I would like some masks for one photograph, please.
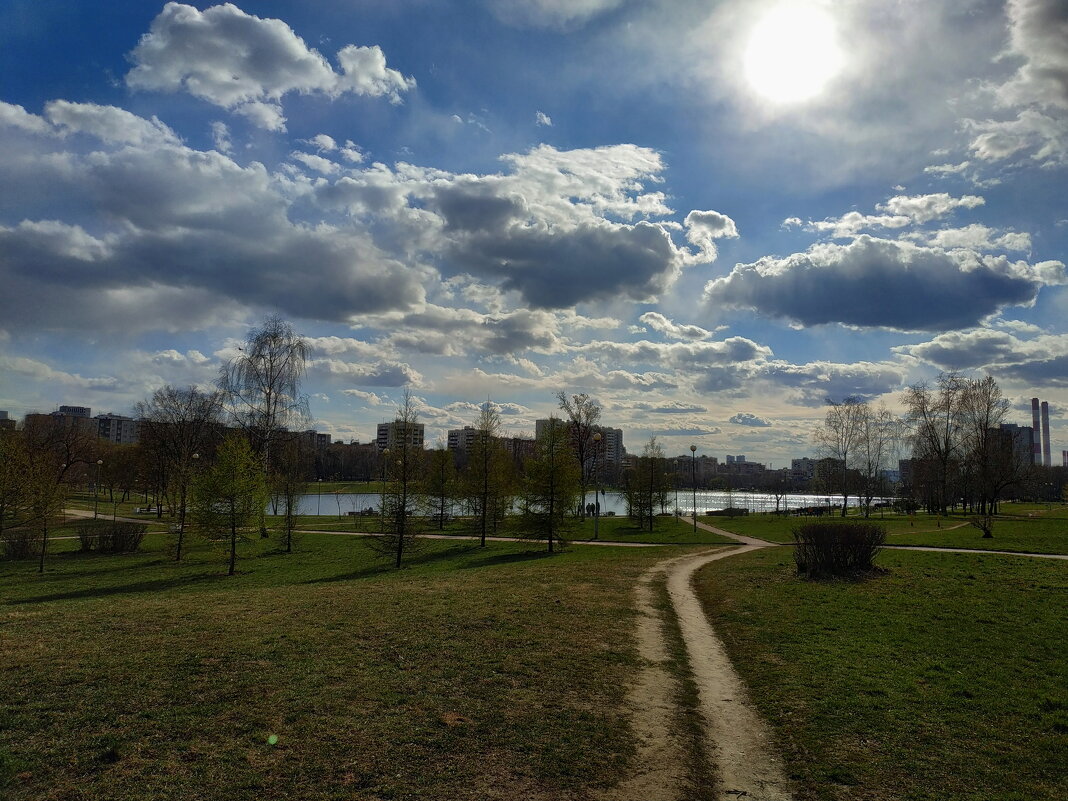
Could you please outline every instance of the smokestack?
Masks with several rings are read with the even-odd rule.
[[[1052,466],[1049,427],[1049,409],[1048,402],[1043,401],[1041,404],[1042,430],[1043,465],[1048,467]]]
[[[1068,467],[1068,450],[1062,450],[1062,467]]]
[[[1033,447],[1032,463],[1036,465],[1041,465],[1042,461],[1040,417],[1040,410],[1039,399],[1036,397],[1031,399],[1034,438]]]

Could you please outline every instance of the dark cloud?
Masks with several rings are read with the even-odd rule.
[[[713,280],[705,288],[706,301],[713,306],[752,309],[766,315],[810,325],[834,323],[905,330],[947,330],[970,327],[1002,307],[1033,303],[1042,285],[1064,283],[1064,264],[1051,261],[1035,265],[962,250],[949,251],[863,236],[847,245],[821,244],[782,259],[767,257],[751,264],[738,264],[727,277]]]

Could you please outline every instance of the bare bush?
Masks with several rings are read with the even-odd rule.
[[[86,520],[78,523],[76,527],[82,552],[96,552],[109,554],[137,552],[148,527],[141,523],[116,521]]]
[[[798,573],[813,578],[841,576],[854,576],[875,571],[874,560],[886,536],[885,527],[869,523],[843,523],[815,522],[801,525],[793,531],[795,546],[794,554]]]

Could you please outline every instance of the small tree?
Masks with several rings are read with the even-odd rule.
[[[136,404],[135,411],[140,421],[140,436],[142,447],[150,451],[152,460],[161,466],[162,487],[171,497],[179,517],[175,556],[176,562],[181,560],[185,532],[189,490],[198,459],[207,455],[220,434],[221,395],[218,391],[204,392],[193,386],[182,388],[167,385],[155,391],[150,399]]]
[[[487,534],[495,532],[512,500],[512,479],[513,465],[500,440],[501,422],[499,412],[487,401],[481,408],[479,417],[475,427],[476,433],[462,475],[462,492],[472,511],[481,546],[485,546]]]
[[[653,436],[643,449],[642,456],[635,460],[634,466],[623,475],[624,487],[622,495],[628,509],[629,516],[639,522],[639,531],[647,528],[650,532],[654,530],[656,509],[665,507],[672,487],[672,483],[662,449],[656,441]]]
[[[830,400],[826,401],[830,407],[822,427],[817,430],[815,436],[818,451],[822,457],[832,460],[838,466],[837,475],[833,479],[842,495],[841,517],[846,516],[850,493],[849,472],[855,449],[860,445],[863,429],[863,420],[871,413],[868,404],[858,397],[849,396],[840,403]]]
[[[574,457],[568,424],[552,416],[535,446],[535,456],[527,461],[521,499],[524,537],[547,540],[549,552],[553,552],[555,542],[564,543],[563,535],[569,526],[568,519],[573,512],[581,490],[581,478],[578,464]]]
[[[29,466],[24,439],[21,432],[0,430],[0,544],[5,543],[4,531],[8,521],[16,522],[25,515],[28,498],[28,486],[27,475]]]
[[[594,466],[594,450],[595,446],[594,435],[601,416],[601,407],[585,393],[573,395],[569,398],[563,390],[556,394],[560,410],[564,412],[569,422],[570,441],[579,467],[579,479],[581,494],[581,501],[579,505],[579,517],[585,521],[586,512],[585,508],[587,489],[591,479]]]
[[[456,492],[456,479],[453,455],[445,446],[443,441],[428,454],[423,492],[428,508],[433,516],[437,518],[438,530],[443,530],[447,515],[447,511]]]
[[[283,511],[283,531],[286,553],[292,553],[296,514],[300,496],[303,492],[309,463],[309,455],[299,435],[290,434],[279,438],[276,449],[275,467],[271,477],[271,485],[276,499],[280,501]]]
[[[220,539],[229,538],[229,560],[228,575],[234,575],[236,568],[236,553],[238,539],[248,527],[260,520],[268,500],[268,492],[260,464],[252,451],[246,438],[235,433],[228,436],[218,450],[214,464],[201,472],[193,486],[192,517],[198,528],[209,538]]]
[[[244,430],[259,460],[265,480],[273,471],[273,448],[285,431],[299,428],[308,418],[308,400],[301,392],[309,350],[307,343],[289,323],[276,316],[266,318],[261,328],[250,330],[240,354],[222,367],[218,383],[231,419]],[[266,536],[266,522],[261,518],[261,535]]]
[[[385,462],[385,480],[382,490],[382,520],[383,530],[380,537],[367,538],[368,545],[384,556],[390,556],[394,559],[395,567],[400,568],[404,553],[415,548],[417,531],[416,508],[419,497],[417,492],[424,467],[423,450],[414,444],[414,432],[418,417],[414,398],[409,390],[405,390],[396,418],[395,430],[398,435]]]

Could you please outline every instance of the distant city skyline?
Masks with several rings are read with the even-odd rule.
[[[634,452],[654,434],[668,453],[738,454],[780,466],[809,453],[827,401],[856,395],[899,410],[903,388],[951,369],[994,375],[1013,405],[1009,421],[1025,424],[1035,395],[1050,403],[1050,442],[1068,444],[1068,201],[1068,52],[1061,0],[912,3],[747,0],[559,3],[555,0],[477,0],[467,3],[171,3],[124,0],[42,3],[17,0],[0,6],[0,406],[15,416],[78,403],[124,415],[162,384],[209,386],[253,326],[278,313],[309,339],[310,426],[339,438],[372,441],[407,389],[413,392],[429,445],[475,419],[479,403],[497,403],[507,435],[528,433],[556,408],[555,392],[589,392]]]

